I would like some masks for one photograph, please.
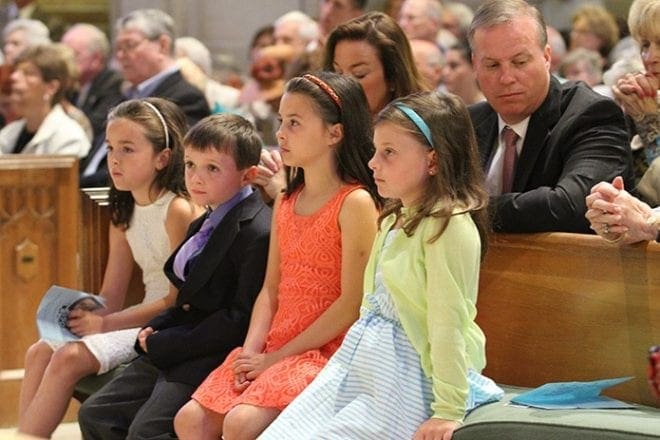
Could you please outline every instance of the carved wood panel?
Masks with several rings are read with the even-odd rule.
[[[0,370],[22,369],[25,350],[37,339],[35,320],[36,309],[43,294],[50,285],[57,284],[73,288],[77,287],[77,256],[79,207],[77,158],[65,156],[40,156],[19,155],[0,158]]]

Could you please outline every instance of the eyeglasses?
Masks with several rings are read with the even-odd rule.
[[[129,53],[134,52],[144,41],[148,41],[148,38],[144,38],[139,40],[127,40],[115,45],[114,48],[116,54],[120,53],[118,52]]]

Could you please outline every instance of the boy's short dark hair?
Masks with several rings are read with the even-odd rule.
[[[184,138],[184,147],[203,151],[212,148],[218,151],[231,154],[240,170],[259,164],[262,146],[262,142],[253,125],[243,117],[233,114],[215,114],[202,119],[191,128]]]

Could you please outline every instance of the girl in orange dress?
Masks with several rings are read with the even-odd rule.
[[[225,440],[256,438],[299,393],[311,382],[340,344],[346,330],[357,318],[362,295],[362,276],[376,230],[378,196],[367,163],[373,151],[371,118],[362,88],[355,80],[332,73],[325,72],[294,78],[287,83],[279,111],[282,122],[276,136],[289,177],[287,189],[275,202],[266,278],[253,310],[245,345],[234,350],[220,367],[210,374],[175,418],[175,429],[180,439],[217,439],[222,435]]]

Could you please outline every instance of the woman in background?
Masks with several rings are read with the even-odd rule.
[[[466,105],[469,105],[486,100],[478,85],[476,79],[472,65],[470,46],[466,43],[458,43],[450,48],[446,54],[446,61],[443,73],[443,80],[447,91],[460,97]]]
[[[69,83],[69,67],[61,51],[51,44],[46,44],[29,47],[22,51],[15,61],[14,71],[11,76],[12,91],[11,96],[12,104],[21,117],[0,130],[0,153],[7,154],[67,154],[84,157],[90,149],[90,141],[81,126],[66,114],[60,103],[64,97],[65,89]]]

